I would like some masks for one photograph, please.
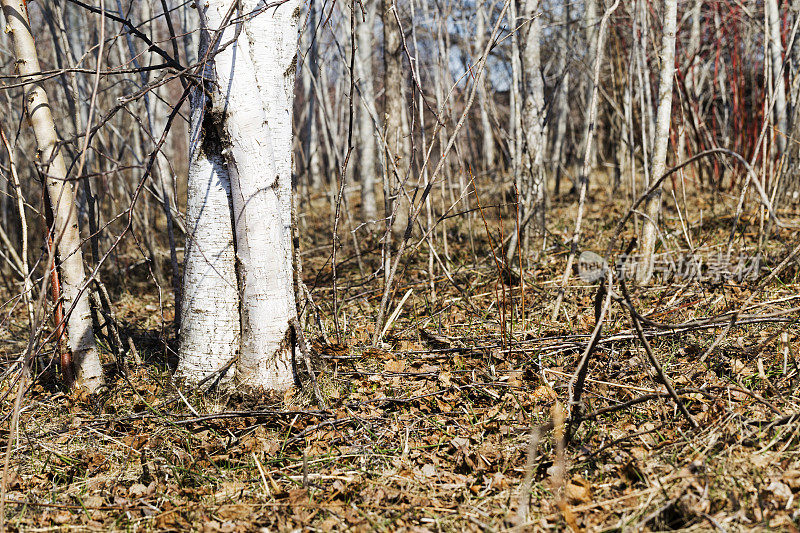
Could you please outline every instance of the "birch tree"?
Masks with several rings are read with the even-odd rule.
[[[524,18],[528,25],[525,36],[522,60],[524,87],[522,117],[526,148],[526,165],[525,203],[536,215],[543,215],[544,193],[543,155],[545,138],[545,112],[544,83],[541,72],[540,41],[541,37],[540,0],[526,0],[523,13]]]
[[[191,100],[191,110],[189,140],[190,159],[188,176],[187,229],[183,281],[178,374],[194,384],[212,376],[233,361],[238,351],[240,339],[239,298],[237,283],[233,229],[230,204],[230,176],[223,155],[223,146],[218,124],[214,123],[213,115],[210,111],[212,102],[206,91],[213,82],[213,70],[209,63],[205,68],[203,85],[195,88]],[[209,36],[206,30],[202,32],[199,57],[206,55]],[[233,371],[218,376],[218,381],[225,385],[231,381]]]
[[[783,73],[783,53],[781,41],[781,23],[777,0],[766,0],[764,5],[769,33],[768,38],[771,68],[772,82],[775,102],[773,110],[774,118],[774,124],[778,131],[774,135],[776,140],[778,155],[782,155],[786,148],[787,143],[786,139],[789,134],[786,95]]]
[[[323,184],[322,156],[321,151],[319,129],[317,122],[318,107],[320,103],[314,81],[319,73],[319,40],[316,34],[318,23],[317,9],[312,1],[309,5],[309,15],[307,23],[308,29],[305,33],[305,39],[308,43],[308,52],[302,70],[302,78],[303,94],[306,100],[305,111],[306,112],[302,138],[304,165],[304,170],[306,177],[313,189],[320,190]]]
[[[591,101],[593,86],[591,75],[591,66],[598,53],[597,40],[597,35],[599,18],[598,11],[598,0],[584,0],[584,11],[583,15],[584,31],[587,53],[585,62],[586,76],[584,77],[586,85],[584,91],[587,105]],[[592,170],[597,166],[597,147],[592,147],[590,153]]]
[[[204,0],[197,3],[207,44],[205,54],[208,60],[202,93],[193,100],[192,164],[189,209],[195,212],[189,233],[197,238],[188,244],[187,271],[206,282],[205,290],[221,301],[224,308],[205,315],[199,306],[212,307],[211,302],[204,302],[183,317],[180,373],[195,384],[225,367],[238,352],[235,375],[237,385],[254,389],[284,389],[294,386],[292,324],[296,314],[292,268],[291,213],[291,161],[292,139],[291,116],[297,49],[299,0],[289,0],[272,7],[260,1]],[[213,364],[198,360],[213,349],[203,348],[202,342],[219,346]],[[232,309],[238,310],[240,335],[231,321]],[[205,210],[207,199],[214,198],[210,210]],[[184,288],[193,282],[187,273]],[[216,241],[208,245],[205,236]]]
[[[658,180],[665,173],[671,118],[673,79],[675,70],[675,59],[677,12],[677,0],[663,0],[663,31],[661,47],[661,65],[657,113],[650,180]],[[645,205],[645,218],[642,237],[641,261],[637,269],[637,280],[641,283],[646,283],[652,278],[655,248],[658,235],[657,224],[661,209],[661,186],[647,198]]]
[[[375,193],[375,179],[377,172],[376,160],[377,152],[376,132],[372,117],[375,109],[374,76],[372,63],[373,43],[373,33],[377,6],[376,2],[371,2],[365,5],[366,11],[363,21],[357,11],[356,18],[357,46],[356,67],[358,72],[360,100],[361,104],[358,109],[358,130],[359,134],[358,165],[361,184],[362,211],[365,218],[373,221],[377,216],[377,207]]]
[[[67,171],[63,155],[58,146],[59,141],[48,97],[38,73],[42,71],[28,17],[26,0],[2,0],[3,11],[6,21],[6,32],[11,34],[17,69],[22,81],[26,83],[24,102],[25,110],[35,135],[39,167],[44,178],[54,218],[54,234],[57,245],[64,308],[68,313],[66,320],[69,350],[72,354],[75,380],[74,385],[89,392],[96,392],[104,383],[101,363],[94,338],[81,247],[81,240],[77,215],[75,181],[67,181]]]
[[[538,11],[541,0],[525,0],[521,15],[524,30],[521,55],[522,79],[523,83],[520,124],[524,135],[524,152],[519,144],[514,148],[523,152],[524,171],[515,176],[515,183],[520,197],[517,212],[517,223],[521,234],[526,237],[530,234],[525,229],[531,218],[537,216],[540,227],[544,228],[544,177],[543,158],[545,135],[545,120],[544,82],[542,78],[540,51],[541,25]],[[506,262],[510,264],[517,250],[523,244],[518,241],[517,233],[513,233],[506,254]]]
[[[494,168],[495,156],[495,144],[492,125],[489,113],[489,97],[487,87],[491,83],[487,72],[479,82],[478,92],[480,119],[481,123],[483,167],[488,170]],[[476,26],[476,42],[475,46],[476,56],[482,52],[485,45],[486,19],[487,17],[485,3],[483,0],[477,1]]]

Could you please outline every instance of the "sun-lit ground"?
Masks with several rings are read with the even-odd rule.
[[[304,390],[258,398],[219,394],[198,395],[173,382],[170,370],[175,365],[172,301],[163,290],[162,299],[141,270],[106,275],[130,368],[127,376],[114,363],[113,347],[103,339],[110,389],[96,399],[83,399],[61,389],[47,352],[36,361],[40,374],[24,398],[7,480],[6,517],[12,527],[31,531],[69,526],[90,529],[239,531],[305,529],[339,529],[395,531],[577,529],[796,530],[800,485],[798,368],[800,283],[796,258],[763,286],[759,286],[800,241],[797,230],[772,229],[757,266],[745,260],[758,252],[760,219],[751,207],[733,240],[732,279],[717,278],[711,264],[727,248],[737,198],[692,191],[687,207],[681,189],[665,194],[665,242],[655,283],[645,288],[628,281],[635,310],[651,321],[643,326],[649,342],[697,428],[680,411],[656,376],[617,293],[606,315],[600,343],[591,358],[583,396],[585,420],[575,429],[563,458],[567,473],[562,474],[554,436],[566,430],[559,421],[569,408],[569,383],[595,324],[598,284],[573,275],[557,319],[551,317],[566,261],[576,199],[567,196],[551,201],[546,238],[533,234],[525,251],[523,282],[499,271],[485,232],[488,226],[495,245],[514,230],[512,198],[492,189],[478,191],[483,210],[447,219],[436,229],[434,244],[452,279],[436,264],[431,288],[427,247],[420,246],[400,273],[388,314],[393,315],[404,294],[411,291],[377,348],[371,346],[383,281],[372,276],[380,262],[378,227],[358,229],[358,255],[347,223],[342,225],[337,260],[337,291],[333,293],[329,202],[322,197],[303,207],[303,278],[315,301],[302,316],[325,406],[319,405],[303,372]],[[603,254],[616,224],[630,203],[623,190],[612,202],[608,186],[592,188],[581,249]],[[29,331],[24,311],[19,305],[3,328],[1,352],[8,361],[24,351]],[[15,389],[7,376],[3,386],[2,446],[6,448]],[[737,324],[709,351],[719,333],[745,302]],[[616,259],[635,232],[631,222],[614,250]],[[688,279],[692,257],[703,259],[700,279]],[[800,213],[784,210],[781,217],[797,223]],[[131,343],[144,364],[135,365]],[[475,208],[473,200],[456,211]],[[529,497],[528,514],[519,511]]]

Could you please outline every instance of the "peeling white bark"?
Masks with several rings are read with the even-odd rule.
[[[188,180],[187,227],[183,282],[178,376],[193,384],[199,383],[226,366],[237,355],[240,339],[239,301],[230,199],[230,178],[221,152],[222,147],[210,118],[205,115],[207,99],[199,90],[193,95],[190,131],[190,164]],[[229,384],[234,373],[231,369],[218,379],[222,386]],[[204,117],[208,119],[206,124],[212,127],[203,128]]]
[[[291,223],[291,162],[292,140],[291,115],[296,61],[299,0],[289,0],[276,7],[267,8],[263,1],[245,0],[234,24],[223,27],[225,16],[233,2],[229,0],[205,0],[199,5],[204,23],[211,33],[222,30],[218,43],[233,42],[223,49],[214,50],[213,113],[219,114],[226,162],[231,181],[231,192],[241,300],[241,343],[235,381],[241,386],[258,389],[287,389],[294,384],[290,322],[295,315],[292,266]]]

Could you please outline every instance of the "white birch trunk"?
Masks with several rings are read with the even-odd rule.
[[[637,0],[636,11],[639,24],[638,40],[638,55],[637,64],[642,112],[647,117],[643,124],[644,151],[648,154],[652,154],[655,128],[655,120],[653,111],[652,92],[650,81],[650,71],[647,56],[649,37],[649,30],[647,6],[645,0]],[[650,163],[645,156],[645,164],[649,173]]]
[[[371,114],[375,109],[374,76],[372,61],[373,47],[373,36],[377,2],[371,2],[366,6],[367,12],[365,20],[360,20],[360,11],[356,12],[357,66],[361,106],[358,107],[358,131],[359,135],[358,166],[361,185],[362,213],[367,220],[373,220],[377,218],[377,206],[375,190],[377,170],[376,159],[377,152],[376,131]]]
[[[275,8],[254,0],[242,1],[242,13],[224,27],[225,17],[234,2],[230,0],[204,0],[198,3],[203,24],[213,34],[222,29],[222,36],[215,41],[211,112],[219,126],[225,159],[231,182],[231,200],[239,277],[241,340],[236,375],[237,384],[249,389],[286,389],[294,385],[293,352],[290,321],[296,316],[292,269],[291,216],[291,169],[292,141],[291,116],[296,63],[299,8],[299,0],[288,0]],[[217,49],[220,43],[230,43],[223,49]],[[212,161],[218,174],[218,162]]]
[[[486,87],[491,84],[490,77],[487,71],[479,81],[478,94],[482,135],[482,152],[484,169],[488,170],[494,168],[495,156],[495,144],[489,112],[489,95]],[[483,0],[478,0],[477,12],[476,43],[475,48],[477,61],[477,54],[482,54],[485,44],[486,18],[486,10]]]
[[[302,141],[304,162],[307,182],[311,185],[315,192],[319,192],[324,185],[322,165],[320,136],[317,121],[317,108],[319,102],[315,85],[315,77],[319,75],[318,52],[319,37],[313,34],[317,29],[317,9],[313,4],[309,6],[308,31],[306,36],[309,46],[306,62],[302,71],[302,78],[303,94],[306,99],[306,111],[303,137]]]
[[[661,49],[661,67],[658,104],[651,171],[651,180],[657,180],[665,173],[671,118],[673,79],[675,70],[675,58],[677,11],[677,0],[664,0],[663,31]],[[654,260],[654,253],[658,235],[657,224],[661,209],[661,189],[660,187],[646,200],[645,209],[646,219],[644,223],[641,252],[642,258],[637,270],[637,280],[641,283],[647,283],[652,277]]]
[[[26,86],[25,102],[26,110],[36,138],[39,162],[51,162],[43,169],[54,216],[54,231],[60,259],[62,290],[65,311],[72,310],[67,319],[68,344],[72,353],[75,373],[75,386],[91,392],[97,391],[104,383],[101,363],[94,339],[87,291],[80,292],[86,281],[80,244],[81,240],[78,224],[74,182],[66,181],[66,166],[61,152],[56,149],[58,140],[48,98],[41,81],[34,81]],[[1,0],[7,25],[5,31],[11,34],[18,72],[24,79],[36,80],[36,73],[41,71],[34,40],[29,24],[25,0]]]
[[[522,142],[515,142],[517,154],[525,168],[515,179],[519,196],[517,211],[517,226],[520,230],[512,233],[506,253],[506,263],[511,264],[517,249],[528,243],[529,235],[526,227],[531,218],[535,217],[540,227],[544,228],[544,189],[543,156],[545,139],[544,112],[544,85],[541,73],[540,48],[541,25],[538,10],[541,0],[527,0],[523,3],[520,23],[524,27],[521,57],[522,81],[523,89],[520,103],[515,97],[516,111],[521,112],[519,119],[522,132],[524,132],[524,158],[522,152]],[[518,233],[524,237],[524,242],[518,242]]]
[[[539,214],[543,213],[544,191],[543,166],[543,158],[545,135],[545,113],[544,84],[541,73],[540,43],[541,31],[541,23],[539,13],[540,0],[526,0],[523,17],[528,25],[524,42],[522,61],[524,86],[522,118],[527,150],[525,163],[528,182],[525,186],[525,191],[527,208]]]
[[[714,70],[716,71],[718,88],[716,90],[721,100],[721,106],[722,116],[719,122],[721,125],[721,135],[722,139],[721,146],[729,146],[730,142],[730,115],[729,94],[727,88],[727,77],[726,54],[721,54],[719,58],[719,64],[714,66]],[[714,10],[715,38],[718,42],[723,42],[724,38],[724,34],[722,26],[722,20],[720,14],[720,10]],[[742,41],[748,43],[753,41],[746,37]],[[720,184],[722,181],[722,177],[720,177]]]
[[[614,183],[614,191],[621,183],[623,178],[628,172],[628,167],[630,160],[628,156],[629,152],[629,143],[628,122],[627,118],[630,113],[632,102],[632,77],[626,75],[624,79],[622,109],[623,119],[620,124],[620,135],[617,142],[616,159],[616,165]]]
[[[765,0],[765,8],[769,33],[768,37],[771,62],[771,74],[775,101],[773,115],[774,113],[775,126],[778,130],[774,136],[777,142],[778,157],[783,154],[787,146],[788,126],[786,95],[783,73],[783,55],[781,39],[780,17],[777,0]]]
[[[700,48],[702,12],[703,0],[695,0],[691,12],[692,21],[690,31],[689,45],[686,54],[687,57],[684,65],[685,77],[685,86],[692,102],[698,102],[702,84],[702,77],[698,77],[700,61],[699,52]],[[684,161],[687,142],[687,124],[686,117],[682,115],[681,125],[678,135],[677,161]]]
[[[206,112],[210,103],[203,91],[199,89],[192,95],[190,133],[190,165],[188,178],[187,225],[183,281],[178,375],[191,384],[197,384],[224,368],[237,355],[240,339],[239,296],[237,284],[235,251],[230,200],[230,179],[222,152],[223,148],[219,136],[221,125],[213,122],[214,112]],[[234,374],[232,369],[218,377],[220,385],[227,386]],[[199,54],[203,55],[206,47],[207,35],[202,35]],[[208,82],[206,88],[213,87]]]
[[[512,171],[517,191],[521,194],[523,189],[522,182],[522,104],[520,90],[522,75],[522,68],[520,58],[519,33],[515,30],[512,34],[511,53],[511,69],[512,73],[510,95],[509,129],[511,133],[509,142],[512,162]],[[516,30],[519,23],[517,8],[517,0],[511,0],[508,14],[511,27]],[[509,263],[515,252],[516,246],[516,232],[514,232],[507,251],[507,258]],[[521,222],[522,212],[522,202],[518,202],[517,211],[517,219]]]
[[[597,34],[600,17],[598,11],[598,0],[584,0],[584,13],[585,37],[587,45],[587,58],[585,61],[585,65],[589,66],[593,64],[598,53],[597,46]],[[587,108],[591,99],[593,90],[592,75],[592,70],[590,66],[586,70],[587,73],[585,93]],[[598,150],[592,145],[590,154],[591,160],[591,168],[594,169],[597,165],[597,158]],[[587,174],[584,178],[590,178]],[[586,120],[589,120],[587,115]]]
[[[702,87],[698,74],[697,69],[702,59],[698,55],[700,49],[702,13],[703,0],[695,0],[692,11],[692,21],[690,33],[689,47],[688,51],[689,59],[688,67],[686,73],[686,86],[692,97],[697,98]]]

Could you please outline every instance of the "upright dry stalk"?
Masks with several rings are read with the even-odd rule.
[[[33,295],[33,285],[31,280],[30,271],[28,260],[28,231],[27,218],[25,214],[24,199],[20,181],[17,171],[13,150],[0,124],[0,138],[7,152],[11,177],[11,182],[13,190],[20,222],[20,229],[21,249],[17,263],[20,269],[23,280],[23,299],[26,305],[30,326],[33,327],[34,321],[34,312],[32,299]],[[9,251],[12,258],[16,253],[13,247],[9,245]]]
[[[425,196],[426,223],[425,238],[429,249],[428,258],[428,278],[430,290],[430,297],[432,301],[436,301],[436,297],[435,282],[436,276],[434,259],[436,254],[435,249],[435,226],[433,214],[433,208],[430,195]],[[425,109],[424,96],[421,91],[417,93],[417,108],[420,124],[424,124],[425,116]],[[428,140],[424,126],[421,130],[421,149],[422,153],[428,153]],[[417,37],[416,25],[412,23],[412,42],[415,50],[419,52],[419,45]],[[418,80],[421,78],[419,61],[414,61],[412,67],[414,70],[414,74]],[[429,183],[429,174],[428,169],[426,166],[422,171],[423,184],[427,187]],[[416,13],[416,0],[412,0],[410,4],[412,21],[415,17]]]
[[[791,43],[791,48],[786,52],[789,54],[790,88],[790,102],[792,113],[792,126],[796,127],[799,117],[797,112],[800,101],[800,39],[795,38]],[[788,7],[794,25],[800,20],[800,0],[791,0]]]
[[[177,247],[175,237],[175,220],[172,212],[176,212],[173,204],[175,197],[173,177],[168,159],[162,151],[156,155],[153,171],[162,209],[167,223],[167,234],[170,251],[170,261],[172,269],[172,285],[175,308],[175,318],[174,322],[177,332],[180,326],[181,294],[181,281],[177,253]],[[166,114],[159,112],[157,105],[158,101],[168,101],[168,97],[164,93],[163,85],[153,89],[153,94],[145,93],[143,97],[144,118],[147,130],[151,136],[163,131],[166,123]],[[140,68],[138,56],[131,34],[127,33],[126,38],[131,62],[135,67]],[[141,3],[143,20],[149,21],[154,19],[150,2],[146,1]],[[139,73],[142,86],[148,85],[149,71],[144,69]],[[155,255],[155,273],[161,273],[160,263]],[[122,12],[122,8],[119,0],[117,0],[118,9]]]
[[[671,120],[673,78],[675,70],[675,57],[677,14],[677,0],[663,0],[664,13],[661,52],[661,72],[659,88],[659,100],[650,179],[657,179],[665,172]],[[661,209],[661,199],[662,187],[657,187],[646,201],[641,253],[641,260],[637,267],[637,280],[641,283],[647,283],[652,277],[654,261],[654,255],[658,234],[657,224]]]
[[[436,180],[446,163],[447,156],[454,146],[460,131],[466,121],[476,97],[477,85],[473,83],[469,90],[462,113],[456,124],[443,153],[430,175],[427,185],[422,193],[422,197],[412,213],[410,219],[412,223],[423,207],[422,203],[426,200]],[[373,341],[376,345],[380,340],[380,334],[392,289],[392,284],[400,262],[403,257],[411,232],[406,232],[400,242],[398,250],[390,265],[387,259],[387,273],[380,304],[376,318],[376,323]],[[488,43],[474,69],[475,80],[479,81],[484,69],[489,52],[495,41],[501,23],[510,4],[514,0],[506,0],[494,26]],[[423,173],[430,159],[426,158],[422,169]]]
[[[91,392],[97,391],[104,383],[102,368],[93,333],[81,248],[81,239],[78,224],[74,182],[67,181],[67,171],[62,153],[57,149],[58,139],[48,98],[38,74],[41,70],[33,36],[31,32],[25,0],[2,0],[3,11],[7,22],[6,31],[11,34],[18,72],[23,81],[27,82],[24,102],[27,114],[34,131],[37,144],[37,158],[44,176],[54,216],[54,232],[59,252],[64,308],[68,311],[67,324],[69,347],[73,356],[75,375],[75,386]]]
[[[789,74],[790,86],[791,123],[790,123],[791,133],[795,139],[800,138],[800,39],[796,38],[792,42],[791,48],[786,52],[789,56],[790,76]],[[791,157],[790,163],[787,167],[789,171],[783,177],[783,186],[778,194],[781,200],[787,199],[794,202],[800,201],[800,174],[797,170],[800,165],[800,154],[796,143],[792,143],[789,148]],[[800,19],[800,0],[791,0],[789,7],[793,22],[796,25]]]

